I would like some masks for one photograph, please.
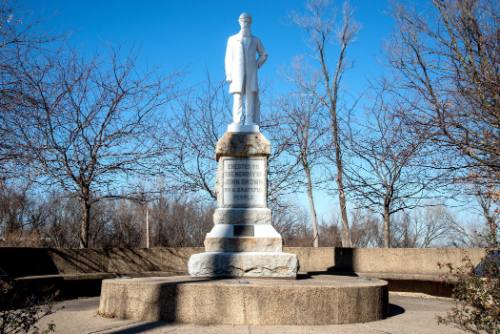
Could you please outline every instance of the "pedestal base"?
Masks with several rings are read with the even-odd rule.
[[[246,224],[242,225],[228,224],[215,224],[211,231],[207,235],[204,242],[205,252],[222,252],[226,253],[241,252],[271,252],[276,253],[282,251],[282,238],[272,225],[258,224],[259,225]]]
[[[162,321],[204,325],[218,324],[235,325],[323,325],[353,323],[380,320],[387,314],[388,302],[387,282],[375,279],[345,276],[320,276],[296,280],[270,279],[234,279],[212,280],[178,276],[164,278],[158,277],[131,279],[121,279],[103,280],[99,310],[99,315],[141,321]],[[301,331],[293,328],[293,332]]]
[[[217,208],[214,212],[213,219],[215,224],[266,224],[271,225],[272,221],[271,210],[267,208]]]
[[[188,265],[189,274],[193,277],[266,277],[295,278],[298,270],[298,263],[297,256],[293,254],[278,252],[207,252],[192,255],[189,260]]]

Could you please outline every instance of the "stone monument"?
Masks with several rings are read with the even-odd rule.
[[[282,238],[272,225],[271,211],[267,206],[267,188],[268,158],[271,152],[270,142],[259,132],[260,108],[258,92],[257,69],[261,67],[267,58],[262,42],[250,33],[251,16],[243,12],[238,19],[242,30],[228,39],[225,61],[226,75],[230,92],[233,96],[233,122],[228,125],[227,131],[219,140],[216,146],[216,159],[218,163],[216,184],[217,206],[214,215],[214,226],[205,239],[205,252],[191,256],[188,263],[189,274],[194,277],[296,277],[298,263],[296,255],[282,252]]]
[[[388,304],[387,282],[369,278],[329,275],[323,275],[284,280],[275,278],[296,278],[298,265],[297,255],[282,253],[282,239],[271,223],[271,211],[267,206],[267,173],[271,144],[259,131],[259,98],[257,80],[257,70],[268,57],[260,40],[250,34],[251,15],[243,13],[240,18],[241,31],[228,39],[226,57],[226,76],[233,99],[233,121],[218,142],[214,153],[218,164],[216,181],[217,205],[214,215],[214,226],[205,239],[205,252],[193,255],[189,258],[188,271],[191,276],[124,278],[103,280],[98,313],[103,316],[142,321],[155,321],[159,320],[202,325],[325,325],[372,321],[381,319],[387,314]],[[205,279],[227,277],[222,280]],[[239,277],[249,277],[243,280]]]
[[[234,98],[233,121],[218,142],[215,154],[218,165],[216,181],[217,205],[214,215],[214,226],[205,238],[205,252],[192,255],[187,263],[190,276],[125,278],[103,280],[98,314],[103,316],[142,321],[155,321],[159,320],[202,325],[215,324],[238,325],[323,325],[373,321],[381,319],[387,314],[388,304],[387,282],[369,278],[327,275],[285,280],[275,278],[296,278],[298,264],[297,255],[282,253],[282,237],[272,226],[271,211],[267,206],[267,183],[268,161],[272,144],[259,132],[259,107],[257,70],[267,58],[261,41],[250,34],[251,17],[244,13],[239,20],[241,27],[240,33],[229,38],[226,56],[226,73],[230,91]],[[229,277],[222,280],[205,279],[218,277]],[[243,280],[239,277],[249,277]]]

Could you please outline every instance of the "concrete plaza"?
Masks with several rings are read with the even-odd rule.
[[[422,294],[398,293],[390,292],[390,314],[388,318],[381,321],[357,324],[318,326],[199,326],[180,324],[170,324],[162,322],[136,322],[124,320],[103,318],[97,314],[99,302],[99,297],[70,300],[55,304],[54,313],[39,322],[42,326],[52,321],[56,326],[56,333],[94,333],[112,333],[116,334],[135,333],[161,333],[184,334],[193,333],[197,334],[234,333],[270,334],[281,333],[285,334],[326,333],[360,334],[369,333],[417,334],[422,333],[466,333],[454,327],[437,324],[436,316],[444,314],[452,305],[452,299],[432,297]]]

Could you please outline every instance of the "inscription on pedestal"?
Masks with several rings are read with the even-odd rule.
[[[224,160],[223,173],[223,205],[234,207],[266,207],[266,160],[261,158],[255,159],[245,159],[227,158]]]

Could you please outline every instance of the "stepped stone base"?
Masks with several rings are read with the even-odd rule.
[[[267,208],[219,208],[215,210],[213,217],[214,223],[215,224],[271,224],[271,210]]]
[[[268,237],[262,237],[258,238],[252,237],[224,238],[211,237],[207,237],[204,242],[206,252],[272,252],[276,253],[282,251],[282,241],[281,237],[276,238]]]
[[[164,278],[160,277],[104,280],[102,284],[99,315],[141,321],[162,321],[204,325],[220,324],[231,325],[324,325],[353,323],[380,320],[386,316],[388,305],[387,281],[346,276],[324,276],[294,280],[274,279],[244,279],[240,278],[232,279],[211,280],[181,276]]]
[[[189,260],[188,265],[189,274],[193,277],[266,277],[289,278],[295,278],[298,270],[298,263],[297,256],[293,254],[278,252],[206,252],[192,255]]]
[[[238,157],[263,156],[269,156],[271,152],[271,147],[270,143],[260,132],[252,133],[242,133],[226,132],[219,140],[216,146],[216,160],[223,156]]]

